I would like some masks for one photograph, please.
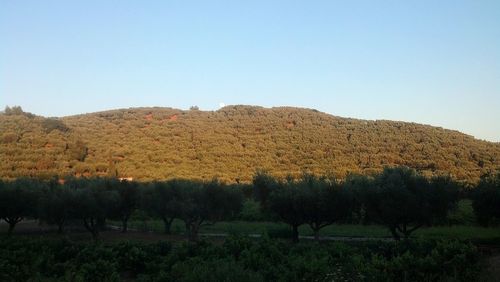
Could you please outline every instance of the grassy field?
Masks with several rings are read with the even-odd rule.
[[[427,227],[420,228],[411,235],[415,238],[436,239],[453,239],[470,240],[500,245],[500,226],[488,228],[477,226],[474,222],[470,201],[460,201],[458,209],[450,216],[463,224]],[[288,225],[278,222],[254,221],[225,221],[211,225],[203,226],[200,231],[201,234],[232,234],[247,235],[254,234],[258,235],[267,234],[272,237],[288,237],[291,231]],[[379,225],[335,224],[323,228],[320,233],[321,236],[356,238],[391,238],[391,234],[386,227]],[[169,237],[175,240],[183,240],[185,232],[184,223],[180,220],[175,220],[172,225],[170,237],[163,235],[163,221],[154,219],[140,220],[136,215],[134,220],[129,220],[129,228],[138,232],[132,232],[136,235],[143,234],[147,241]],[[50,234],[55,235],[56,227],[40,224],[35,220],[24,220],[17,225],[14,234]],[[299,229],[300,236],[312,236],[314,232],[306,225],[302,225]],[[120,239],[120,236],[132,239],[119,232],[111,231],[105,233],[111,238]],[[6,233],[7,225],[4,221],[0,221],[0,233]],[[80,226],[78,232],[72,231],[72,235],[81,233],[85,237],[87,232]],[[121,226],[119,221],[108,221],[108,225]]]
[[[441,226],[425,227],[419,229],[413,233],[412,237],[419,238],[442,238],[496,242],[500,243],[500,226],[487,228],[478,226],[475,223],[471,200],[463,200],[458,203],[458,208],[449,215],[449,220],[451,223],[456,222],[457,224]],[[222,234],[266,234],[280,236],[286,236],[290,231],[289,226],[283,223],[273,222],[233,221],[219,222],[213,225],[202,226],[200,233]],[[363,238],[391,238],[391,234],[386,227],[378,225],[335,224],[324,228],[320,232],[320,236]],[[157,233],[163,232],[163,223],[159,220],[148,220],[144,221],[136,220],[131,220],[128,227],[141,231],[151,231]],[[177,235],[184,234],[185,230],[182,220],[175,220],[172,225],[171,232]],[[314,232],[306,225],[302,225],[299,229],[300,236],[312,236]],[[120,222],[111,222],[111,224],[120,225]]]
[[[500,227],[491,227],[487,228],[473,225],[454,225],[450,226],[437,226],[418,229],[412,237],[419,238],[447,238],[495,241],[500,242]],[[200,233],[212,233],[217,234],[221,233],[230,234],[262,234],[266,233],[270,235],[286,235],[290,230],[287,224],[271,222],[259,222],[232,221],[228,222],[219,222],[213,225],[203,226]],[[342,237],[352,237],[356,238],[360,237],[369,238],[390,238],[391,235],[386,227],[378,225],[364,225],[342,224],[327,226],[321,232],[321,236]],[[163,232],[163,225],[161,221],[157,220],[151,220],[146,222],[134,221],[129,223],[130,228],[144,231]],[[184,233],[184,227],[183,222],[179,220],[175,220],[171,230],[173,234],[180,234]],[[313,234],[312,230],[306,225],[302,225],[299,230],[300,235],[309,236]]]

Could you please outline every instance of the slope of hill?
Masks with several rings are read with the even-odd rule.
[[[333,173],[341,178],[350,172],[369,173],[380,171],[384,166],[405,165],[418,169],[426,175],[449,174],[460,180],[476,182],[481,174],[500,168],[500,144],[478,140],[459,132],[420,124],[390,121],[369,121],[337,117],[313,110],[287,107],[267,108],[248,106],[227,106],[217,111],[181,110],[166,108],[137,108],[116,110],[51,119],[23,113],[0,114],[0,177],[8,178],[28,175],[42,177],[71,174],[88,176],[95,175],[115,175],[146,180],[178,177],[189,178],[211,178],[216,176],[228,182],[249,181],[257,169],[264,169],[281,178],[288,174],[295,176],[305,171],[316,173]]]

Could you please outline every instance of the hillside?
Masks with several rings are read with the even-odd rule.
[[[384,166],[405,165],[415,168],[428,176],[449,173],[457,179],[475,183],[482,173],[500,168],[500,144],[478,140],[459,132],[420,124],[390,121],[370,121],[337,117],[313,110],[287,107],[267,108],[248,106],[227,106],[217,111],[181,110],[166,108],[137,108],[116,110],[51,119],[20,112],[0,114],[0,177],[9,178],[27,175],[41,177],[70,174],[87,176],[96,175],[115,175],[145,180],[179,177],[188,178],[211,178],[216,176],[228,182],[249,181],[257,169],[265,169],[277,176],[283,177],[288,174],[297,175],[304,171],[319,173],[334,173],[341,178],[350,172],[370,173],[381,170]]]

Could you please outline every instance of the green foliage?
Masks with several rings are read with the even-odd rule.
[[[272,175],[281,179],[289,174],[294,178],[300,178],[303,171],[323,176],[330,172],[341,179],[350,173],[369,175],[380,172],[386,166],[406,165],[429,177],[445,174],[453,175],[454,179],[475,184],[481,175],[500,166],[500,144],[477,140],[461,133],[440,128],[410,123],[386,121],[367,121],[336,117],[315,111],[295,108],[266,108],[243,106],[228,106],[217,111],[181,110],[165,108],[141,108],[110,111],[60,118],[70,131],[51,130],[49,134],[44,127],[45,118],[20,114],[0,114],[0,131],[3,135],[9,133],[0,145],[0,177],[12,178],[28,176],[81,174],[73,169],[75,160],[85,162],[87,176],[106,176],[98,167],[113,161],[121,177],[132,177],[137,180],[161,180],[177,178],[207,180],[217,177],[227,183],[250,183],[256,169],[266,170]],[[54,165],[37,167],[35,163],[44,158],[52,160]],[[80,139],[81,145],[74,144]]]
[[[457,204],[457,208],[453,210],[448,214],[447,221],[448,224],[459,225],[472,225],[476,223],[476,220],[474,212],[472,205],[472,201],[469,199],[462,199],[464,200],[460,200]]]
[[[296,181],[292,179],[285,181],[278,182],[276,186],[273,190],[269,198],[269,209],[282,221],[289,225],[292,229],[292,239],[298,242],[298,227],[303,224],[308,224],[313,231],[315,238],[319,240],[319,231],[323,228],[336,222],[343,221],[350,217],[354,203],[353,197],[351,191],[343,188],[335,179],[331,179],[324,177],[319,177],[309,174],[304,174],[300,180]]]
[[[471,244],[458,241],[421,241],[390,243],[366,243],[351,245],[343,243],[313,244],[300,243],[292,246],[281,241],[265,238],[255,241],[239,237],[227,238],[223,245],[215,245],[202,242],[195,244],[181,244],[173,248],[166,242],[147,244],[126,242],[110,244],[84,244],[61,240],[9,239],[0,241],[0,281],[115,281],[126,280],[149,281],[400,281],[474,281],[479,276],[478,251]]]
[[[350,192],[353,199],[352,205],[352,209],[353,213],[351,214],[352,218],[351,217],[352,222],[366,224],[370,223],[375,220],[371,218],[368,212],[368,197],[374,184],[374,179],[368,176],[353,174],[349,174],[346,178],[343,184],[344,189]]]
[[[69,129],[64,123],[63,121],[57,118],[45,118],[42,123],[42,126],[47,134],[53,131],[54,130],[58,130],[61,132],[67,132]]]
[[[259,202],[261,204],[262,210],[266,211],[268,208],[268,200],[272,191],[277,188],[278,184],[275,178],[265,171],[261,170],[257,170],[253,177],[252,183],[254,188],[254,196]]]
[[[260,206],[258,202],[252,199],[248,199],[243,202],[243,204],[242,209],[238,217],[242,220],[247,221],[261,221],[265,219],[264,215],[261,211]]]
[[[430,225],[434,221],[439,220],[443,221],[446,217],[448,212],[456,203],[456,187],[449,178],[435,178],[430,182],[414,170],[403,167],[397,168],[387,168],[379,175],[375,178],[374,187],[367,188],[366,195],[367,206],[370,217],[377,220],[388,227],[394,238],[398,240],[402,236],[408,238],[412,232],[424,225]]]
[[[431,224],[440,224],[447,223],[448,217],[449,214],[457,209],[457,203],[459,198],[459,194],[462,189],[451,177],[447,176],[438,176],[432,178],[429,182],[429,194],[428,196],[429,204],[432,208],[432,215]]]
[[[55,183],[50,183],[52,184],[41,196],[38,202],[39,209],[38,213],[40,220],[49,224],[54,224],[58,226],[58,232],[62,234],[65,225],[73,219],[74,213],[73,209],[79,200],[75,192],[62,185]]]
[[[334,223],[358,221],[377,221],[387,226],[397,240],[401,236],[408,238],[413,231],[424,225],[448,223],[447,213],[455,207],[459,188],[450,178],[438,177],[429,181],[411,169],[402,167],[386,169],[372,181],[364,176],[351,176],[343,184],[333,178],[319,177],[305,173],[300,180],[277,180],[268,175],[256,173],[254,190],[267,191],[268,196],[262,197],[263,193],[255,193],[256,197],[266,201],[265,205],[260,202],[260,210],[254,200],[247,199],[243,206],[243,198],[246,185],[226,185],[217,180],[208,181],[179,180],[156,181],[142,185],[133,181],[121,181],[111,178],[67,178],[63,184],[56,179],[49,181],[40,181],[19,179],[13,182],[1,182],[0,193],[4,193],[4,197],[0,200],[0,216],[13,223],[12,227],[26,216],[37,217],[50,224],[56,224],[61,232],[68,221],[81,221],[96,239],[107,218],[121,221],[122,231],[126,232],[129,219],[136,210],[140,210],[150,217],[162,219],[165,233],[169,233],[174,219],[179,219],[184,222],[186,231],[191,240],[197,240],[199,229],[205,225],[211,225],[219,221],[239,219],[258,220],[273,220],[278,219],[291,227],[293,240],[298,241],[298,230],[301,225],[308,224],[317,240],[321,229]],[[23,210],[38,207],[38,212]],[[30,206],[23,207],[23,197]],[[38,196],[33,192],[43,192]]]
[[[475,190],[473,194],[473,204],[474,212],[479,223],[485,226],[493,224],[498,224],[500,221],[500,172],[495,175],[486,175],[482,177],[480,182],[478,186]]]
[[[118,182],[114,179],[110,179],[109,182],[111,182],[111,190],[117,192],[118,196],[118,202],[113,216],[121,220],[122,222],[122,232],[127,232],[127,223],[133,212],[139,207],[140,203],[140,188],[138,183],[133,181],[129,181],[123,180]]]
[[[110,166],[105,169],[102,169],[102,170],[107,172],[107,176],[111,178],[115,178],[118,177],[118,172],[114,161],[110,160],[109,165]]]
[[[2,135],[2,143],[6,144],[15,143],[19,140],[19,136],[16,133],[12,132],[7,132]]]
[[[142,192],[141,209],[145,211],[150,215],[162,219],[164,226],[164,233],[169,234],[170,232],[172,221],[176,218],[180,218],[182,201],[181,194],[181,189],[186,189],[190,182],[177,180],[174,180],[166,182],[161,182],[155,181],[148,185]]]
[[[199,183],[191,181],[191,185],[180,189],[180,218],[184,221],[190,240],[197,241],[199,229],[202,225],[209,224],[213,224],[224,219],[233,218],[237,216],[241,211],[243,199],[241,192],[233,189],[229,189],[223,185],[217,180]]]
[[[292,240],[296,243],[299,239],[298,227],[301,225],[306,223],[306,219],[302,209],[302,195],[301,191],[297,186],[290,182],[281,182],[278,188],[271,193],[269,201],[269,209],[278,216],[281,221],[289,225],[292,229]]]
[[[71,179],[66,181],[65,185],[73,188],[74,197],[78,200],[72,204],[72,218],[82,221],[85,227],[92,235],[94,239],[98,239],[99,232],[104,226],[106,219],[112,218],[116,213],[119,207],[120,201],[120,197],[118,192],[106,188],[109,180],[105,179],[92,179],[88,180],[84,179]]]
[[[16,115],[21,116],[19,115],[25,116],[29,118],[33,118],[34,116],[33,114],[26,112],[23,111],[21,107],[22,106],[14,106],[12,107],[6,106],[3,113],[8,116],[12,116]]]
[[[70,154],[70,158],[81,162],[85,161],[85,159],[88,153],[88,149],[84,142],[80,140],[77,140],[76,142],[69,147]]]
[[[35,189],[38,185],[38,183],[28,179],[21,178],[11,182],[0,182],[0,219],[4,220],[9,224],[8,235],[12,233],[15,227],[15,225],[27,217],[36,217],[37,213],[36,209],[37,203],[37,194],[39,191]]]
[[[295,183],[300,193],[298,207],[306,222],[314,232],[315,238],[319,240],[319,231],[323,228],[336,222],[342,221],[350,217],[354,203],[353,197],[351,191],[343,188],[335,179],[321,178],[308,174],[304,174],[301,180]]]
[[[253,282],[264,281],[261,275],[259,275],[256,271],[246,270],[232,258],[221,258],[223,259],[216,258],[208,260],[200,257],[195,257],[182,262],[176,263],[173,267],[169,278],[173,281],[205,281],[209,282],[230,281]]]

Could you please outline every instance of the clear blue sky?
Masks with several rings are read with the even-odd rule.
[[[186,1],[105,1],[0,0],[0,107],[7,105],[20,105],[27,111],[47,116],[61,116],[115,108],[145,106],[167,106],[184,109],[196,104],[203,110],[217,109],[220,103],[270,106],[287,105],[313,108],[336,115],[366,119],[388,119],[419,122],[457,130],[491,141],[500,141],[500,1],[460,0],[404,1]]]

